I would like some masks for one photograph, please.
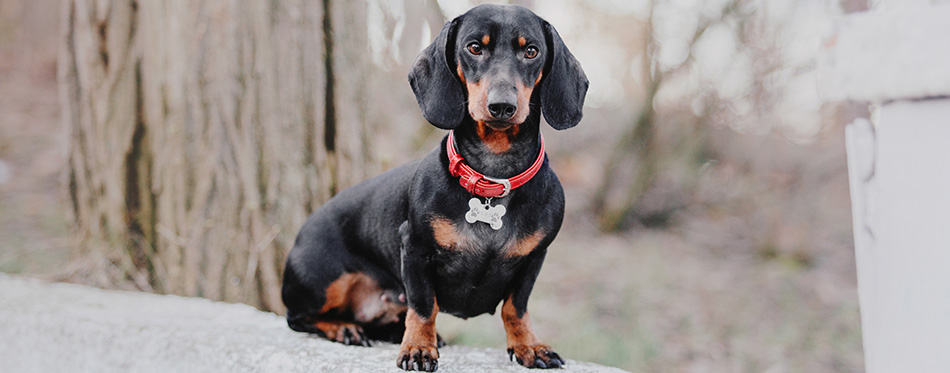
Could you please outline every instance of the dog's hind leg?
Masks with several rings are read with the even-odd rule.
[[[371,326],[375,329],[392,324],[401,324],[407,308],[402,289],[371,263],[351,255],[343,250],[330,254],[324,248],[323,252],[318,253],[312,250],[293,254],[284,274],[283,297],[288,310],[287,324],[295,331],[314,333],[330,340],[350,345],[369,345],[369,339],[392,340],[387,336],[372,335],[368,337],[364,329]]]

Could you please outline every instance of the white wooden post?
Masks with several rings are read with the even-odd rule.
[[[820,91],[827,101],[848,100],[869,102],[873,109],[871,121],[860,119],[845,128],[852,202],[853,222],[865,359],[867,372],[950,372],[950,1],[917,0],[912,2],[878,1],[874,10],[844,17],[824,45],[819,70]]]

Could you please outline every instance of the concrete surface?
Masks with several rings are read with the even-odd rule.
[[[290,330],[282,317],[245,305],[213,302],[206,299],[106,290],[71,284],[51,283],[0,274],[0,371],[11,372],[378,372],[400,372],[395,363],[398,345],[380,343],[373,347],[344,346]],[[529,372],[524,368],[509,361],[506,352],[500,349],[473,348],[461,346],[446,346],[441,349],[439,372]],[[619,369],[568,360],[564,372],[623,372]]]

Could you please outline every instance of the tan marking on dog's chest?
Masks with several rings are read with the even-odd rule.
[[[433,235],[438,245],[447,250],[458,250],[462,251],[471,249],[471,246],[466,238],[457,228],[454,223],[445,218],[437,217],[439,218],[433,218],[430,223],[433,230]]]
[[[525,256],[532,252],[539,244],[545,236],[544,232],[539,230],[530,235],[523,237],[505,247],[505,256],[510,258],[515,257],[520,257]]]
[[[444,249],[457,252],[487,250],[494,250],[486,245],[480,245],[477,239],[473,240],[466,231],[449,220],[442,217],[432,218],[430,223],[433,230],[433,236],[437,244]],[[511,240],[506,244],[501,245],[500,250],[501,254],[507,258],[514,258],[526,256],[536,249],[545,236],[545,234],[541,229],[531,234],[516,240]]]

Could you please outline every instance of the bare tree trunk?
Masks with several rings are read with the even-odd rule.
[[[630,214],[634,212],[641,197],[653,184],[658,172],[659,157],[655,148],[655,123],[657,115],[653,102],[664,77],[662,72],[654,70],[653,58],[657,48],[653,35],[653,25],[651,20],[644,24],[644,57],[640,74],[647,83],[645,98],[640,112],[631,125],[625,128],[620,140],[612,150],[604,177],[592,199],[593,212],[598,215],[600,228],[605,231],[615,231],[620,229]]]
[[[345,65],[350,76],[328,76],[341,59],[360,55],[364,43],[346,43],[355,47],[331,53],[334,36],[332,18],[344,17],[355,30],[363,19],[363,2],[311,2],[303,0],[268,2],[241,0],[97,1],[89,0],[64,0],[64,38],[60,67],[64,120],[72,132],[69,178],[76,229],[85,242],[86,256],[96,265],[84,267],[83,278],[107,287],[118,281],[133,280],[139,289],[249,303],[269,310],[282,311],[279,284],[284,259],[305,216],[334,193],[376,171],[365,167],[372,162],[365,121],[353,111],[333,107],[340,96],[349,99],[362,93],[364,64]],[[358,32],[345,38],[365,37]],[[347,126],[336,126],[344,118]]]
[[[659,80],[653,80],[648,90],[646,102],[652,103],[643,107],[634,124],[626,128],[619,142],[612,151],[604,177],[592,199],[593,210],[599,217],[599,226],[602,230],[610,232],[619,230],[631,214],[635,212],[639,200],[652,185],[657,174],[660,155],[656,152],[654,122],[657,116],[652,104],[658,88]],[[619,170],[621,166],[628,169],[629,174],[625,174]]]
[[[662,70],[653,63],[660,47],[653,36],[655,19],[651,16],[644,25],[644,61],[641,72],[646,90],[641,111],[628,127],[624,129],[619,141],[610,153],[607,169],[592,199],[592,211],[599,216],[599,228],[605,231],[623,230],[632,220],[644,225],[664,225],[675,211],[687,206],[698,181],[697,174],[702,164],[698,159],[707,147],[705,114],[692,121],[668,121],[662,124],[672,135],[661,141],[659,131],[663,115],[656,110],[654,100],[667,79],[681,72],[690,66],[688,62],[667,70]],[[646,202],[649,192],[657,190],[658,180],[667,173],[663,168],[677,158],[684,158],[691,161],[684,162],[694,176],[683,181],[675,190],[665,191],[668,196],[654,199],[649,207]],[[710,18],[697,27],[688,43],[692,47],[713,23],[720,20]],[[724,8],[722,19],[738,10],[741,1],[729,1]],[[651,14],[658,3],[654,0],[650,2]],[[674,153],[682,154],[686,157],[676,157]]]

